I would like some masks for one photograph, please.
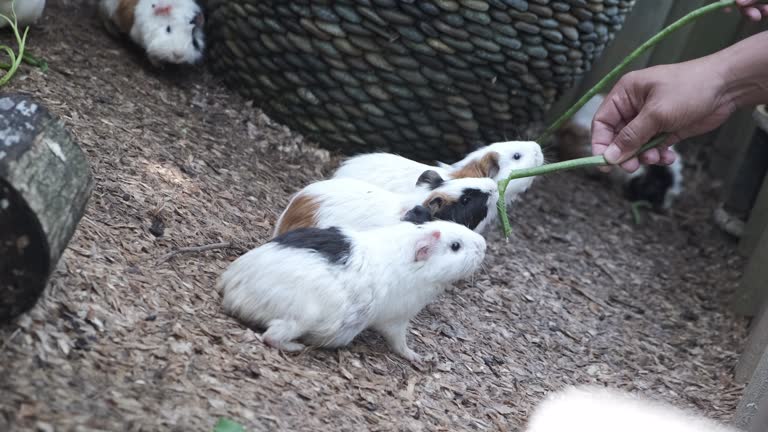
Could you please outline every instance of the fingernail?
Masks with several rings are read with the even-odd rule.
[[[606,150],[603,155],[608,163],[614,164],[618,162],[621,155],[621,151],[617,146],[612,144]]]

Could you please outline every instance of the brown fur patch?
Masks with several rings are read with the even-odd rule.
[[[433,192],[428,196],[422,204],[425,207],[430,210],[432,217],[446,205],[455,202],[455,199],[446,194],[439,192]]]
[[[564,125],[556,132],[555,136],[557,147],[558,160],[562,161],[591,156],[591,132],[578,125],[569,122]]]
[[[114,16],[113,18],[118,28],[121,32],[126,34],[130,33],[134,23],[135,17],[135,8],[139,0],[120,0]]]
[[[498,173],[499,169],[499,154],[496,152],[489,152],[478,160],[474,160],[469,163],[460,169],[452,173],[451,177],[455,179],[462,178],[481,178],[485,177],[494,178]]]
[[[289,231],[300,228],[312,227],[316,226],[316,215],[319,209],[319,204],[312,196],[304,195],[299,195],[292,200],[283,216],[280,225],[276,228],[275,237]]]

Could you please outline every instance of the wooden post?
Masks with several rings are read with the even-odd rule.
[[[732,191],[729,201],[733,201],[741,195],[745,195],[745,199],[751,197],[749,217],[739,247],[741,253],[748,255],[755,249],[758,240],[768,224],[768,169],[768,108],[763,104],[754,109],[753,118],[757,125],[755,136],[748,149],[743,166],[739,171],[740,175],[735,176],[735,180],[742,180],[741,185],[736,181],[734,189],[740,189]]]
[[[737,408],[733,423],[737,427],[748,432],[765,432],[768,428],[768,350],[765,350],[757,365],[755,372],[751,376],[743,396]]]
[[[57,120],[39,103],[24,94],[0,95],[0,324],[11,320],[35,305],[84,212],[92,187],[92,180],[86,158],[61,121]]]
[[[735,369],[735,380],[740,383],[747,383],[755,372],[768,347],[768,303],[762,305],[758,310],[757,316],[753,319],[748,337]]]
[[[768,113],[765,106],[761,106],[756,109],[754,118],[758,126],[753,140],[748,148],[743,174],[734,178],[742,181],[733,183],[739,190],[731,193],[726,203],[741,210],[745,208],[749,213],[749,218],[740,242],[739,248],[741,253],[750,257],[746,266],[742,280],[734,298],[733,308],[736,313],[752,317],[764,302],[768,300],[768,272],[765,265],[768,261],[768,177],[766,173],[768,166]]]

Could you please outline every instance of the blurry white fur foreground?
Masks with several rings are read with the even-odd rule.
[[[542,402],[534,411],[529,420],[526,432],[739,432],[738,430],[718,423],[697,413],[680,409],[667,404],[637,397],[621,391],[589,386],[572,387],[552,395]]]
[[[450,284],[475,272],[484,258],[486,243],[482,236],[459,224],[441,220],[418,225],[406,222],[368,230],[302,228],[287,233],[245,254],[232,263],[219,280],[217,288],[223,295],[224,312],[250,325],[268,328],[261,337],[266,344],[288,351],[302,350],[304,346],[298,340],[315,346],[332,348],[347,345],[364,329],[373,328],[382,334],[394,351],[410,361],[420,361],[420,356],[407,346],[406,332],[409,322],[423,307],[435,299]]]
[[[46,0],[15,0],[15,5],[13,0],[0,0],[0,14],[4,15],[13,21],[13,11],[15,11],[20,34],[23,33],[23,27],[33,24],[41,17],[46,3]],[[0,28],[9,26],[8,22],[4,19],[0,19]]]

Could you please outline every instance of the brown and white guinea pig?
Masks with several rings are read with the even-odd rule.
[[[485,256],[486,242],[482,236],[459,224],[442,221],[434,221],[419,225],[403,222],[367,230],[356,230],[348,228],[300,228],[279,236],[239,257],[220,276],[216,288],[223,297],[223,311],[251,326],[265,328],[262,339],[265,344],[286,351],[300,351],[308,344],[317,347],[333,348],[345,346],[364,330],[370,328],[382,334],[393,351],[411,362],[420,362],[421,356],[408,347],[406,336],[410,320],[425,306],[434,300],[452,283],[470,276],[478,269]]]
[[[669,166],[653,165],[648,166],[644,165],[634,172],[630,173],[615,167],[607,175],[593,168],[588,174],[593,177],[605,177],[615,184],[621,187],[625,198],[630,201],[648,201],[656,211],[665,211],[672,207],[676,198],[683,192],[683,159],[677,151],[676,161]],[[591,125],[594,115],[604,99],[604,95],[597,95],[591,99],[567,122],[555,133],[560,161],[583,157],[592,156],[591,147]]]
[[[496,219],[496,206],[498,199],[498,190],[496,182],[489,178],[464,178],[445,181],[434,171],[428,169],[417,179],[418,184],[411,193],[404,194],[394,193],[364,181],[348,178],[329,179],[310,184],[294,195],[277,222],[274,233],[277,236],[298,228],[312,227],[323,228],[334,226],[366,229],[394,224],[404,220],[420,222],[435,219],[455,222],[482,234]],[[424,214],[425,208],[430,215]]]
[[[148,58],[153,65],[158,66],[164,64],[194,64],[202,61],[205,44],[205,40],[203,31],[204,17],[201,7],[193,0],[100,0],[99,9],[106,28],[112,35],[127,35],[131,40],[144,49]]]
[[[534,409],[525,432],[739,432],[734,428],[729,427],[711,420],[696,412],[681,409],[671,405],[634,396],[626,392],[594,386],[578,386],[559,391],[547,398]]]
[[[507,177],[511,170],[535,167],[544,164],[543,154],[539,145],[531,141],[511,141],[495,143],[472,152],[460,161],[452,165],[431,166],[408,159],[398,155],[387,153],[372,153],[355,156],[344,161],[334,174],[332,178],[352,178],[368,182],[395,193],[411,193],[414,188],[413,179],[428,170],[436,172],[444,179],[453,179],[475,177],[488,177],[497,182]],[[534,177],[511,180],[505,194],[505,200],[508,205],[531,186]]]
[[[45,0],[0,0],[0,13],[8,18],[12,21],[14,12],[16,16],[17,24],[21,31],[24,26],[28,26],[37,22],[42,15],[46,2]],[[8,27],[10,23],[4,19],[0,19],[0,28]]]

